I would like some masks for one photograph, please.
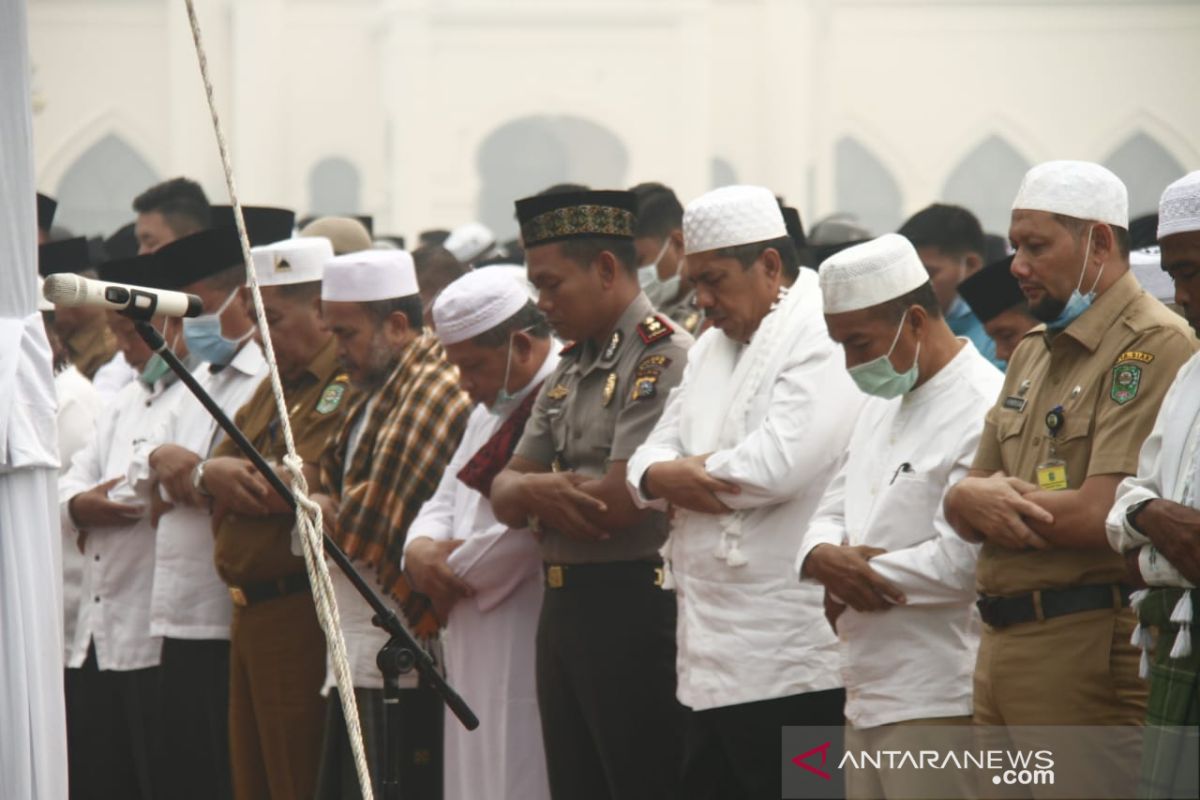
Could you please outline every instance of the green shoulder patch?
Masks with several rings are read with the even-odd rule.
[[[328,385],[323,391],[315,409],[320,414],[328,414],[336,410],[339,406],[345,394],[347,385],[346,381],[340,377]]]
[[[1119,405],[1123,405],[1135,398],[1139,389],[1142,372],[1142,367],[1133,363],[1120,363],[1112,368],[1113,377],[1110,392],[1110,398]]]

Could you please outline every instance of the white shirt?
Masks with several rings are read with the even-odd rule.
[[[740,485],[741,494],[718,496],[729,507],[743,512],[741,548],[749,563],[735,567],[713,555],[721,540],[722,518],[676,509],[668,552],[678,605],[677,632],[678,698],[684,705],[701,710],[841,687],[836,640],[824,617],[821,588],[799,582],[791,566],[806,526],[848,440],[863,397],[844,370],[842,350],[829,339],[823,320],[819,290],[812,272],[804,269],[792,292],[803,302],[783,356],[768,365],[747,416],[747,435],[737,444],[716,450],[705,465],[712,476]],[[689,455],[681,438],[681,405],[724,333],[711,328],[691,348],[681,384],[672,392],[659,423],[627,464],[628,485],[638,505],[665,508],[663,500],[652,501],[640,493],[643,474],[653,464]]]
[[[114,356],[97,370],[93,377],[92,383],[102,400],[107,403],[125,386],[138,377],[138,372],[126,360],[123,352],[118,350]]]
[[[493,414],[481,404],[472,411],[460,444],[443,473],[434,496],[424,504],[409,529],[406,547],[418,539],[465,540],[448,558],[449,567],[475,590],[473,597],[460,600],[451,610],[443,638],[448,681],[480,717],[480,728],[469,732],[447,711],[445,726],[445,800],[538,800],[549,796],[535,681],[535,636],[542,598],[540,547],[528,529],[511,529],[496,519],[488,499],[459,480],[457,474],[502,426],[508,415]],[[557,349],[553,349],[529,384],[506,405],[510,414],[558,365]]]
[[[94,433],[95,419],[101,400],[93,385],[71,364],[55,375],[54,381],[58,404],[57,426],[60,467],[60,479],[68,473],[73,455],[85,446]],[[63,524],[62,559],[63,563],[64,663],[69,661],[80,600],[84,557],[76,545],[76,532],[67,524]]]
[[[1149,539],[1126,523],[1126,511],[1141,500],[1162,498],[1200,509],[1200,354],[1196,354],[1179,370],[1160,407],[1153,430],[1142,446],[1137,474],[1123,479],[1116,492],[1115,501],[1106,521],[1107,538],[1115,551],[1122,552],[1140,547],[1139,564],[1146,583],[1151,586],[1192,587],[1191,583],[1150,544]]]
[[[179,504],[161,516],[158,527],[151,615],[151,634],[180,639],[228,639],[232,608],[228,590],[215,571],[214,544],[210,509]],[[152,477],[148,456],[161,444],[176,444],[206,459],[225,433],[190,391],[137,449],[129,470],[130,483],[143,501],[149,503],[149,489]],[[249,398],[268,372],[260,347],[251,342],[241,347],[230,364],[214,373],[208,364],[202,364],[192,373],[230,419]]]
[[[984,416],[1002,387],[1003,375],[965,339],[961,350],[943,369],[906,395],[890,400],[871,398],[861,413],[844,462],[828,488],[795,560],[798,573],[809,552],[819,544],[868,545],[888,551],[870,561],[871,567],[904,592],[908,603],[879,612],[859,613],[848,607],[838,620],[842,673],[847,693],[846,718],[858,729],[908,720],[972,714],[972,678],[978,644],[974,583],[978,546],[963,541],[946,522],[941,504],[948,488],[968,474],[984,426]]]
[[[109,491],[110,500],[144,505],[144,516],[126,525],[89,528],[82,557],[81,593],[83,600],[77,609],[73,635],[67,642],[69,654],[67,666],[78,668],[85,662],[90,642],[94,642],[98,667],[102,670],[127,671],[155,666],[160,662],[161,638],[150,632],[150,612],[155,563],[155,529],[151,526],[148,508],[127,481],[127,471],[139,441],[167,419],[188,390],[180,380],[163,389],[161,383],[152,391],[138,380],[121,389],[100,417],[93,437],[73,460],[68,474],[60,481],[59,494],[65,548],[78,552],[75,542],[79,534],[67,512],[70,498],[112,478],[124,479]]]

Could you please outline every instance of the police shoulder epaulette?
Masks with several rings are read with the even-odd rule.
[[[674,330],[672,324],[664,317],[658,314],[651,314],[637,326],[637,332],[643,343],[648,345],[670,336]]]

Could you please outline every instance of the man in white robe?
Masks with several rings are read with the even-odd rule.
[[[0,798],[7,800],[66,800],[66,748],[62,671],[61,539],[56,506],[57,459],[55,421],[56,405],[50,353],[41,316],[36,309],[35,219],[26,4],[21,0],[0,5],[0,193],[0,275],[4,288],[0,293],[0,410],[0,725]]]
[[[1121,481],[1105,526],[1112,549],[1125,554],[1128,569],[1139,584],[1150,588],[1138,605],[1139,624],[1134,641],[1143,648],[1141,674],[1151,680],[1140,796],[1196,796],[1200,786],[1196,776],[1195,755],[1200,737],[1200,658],[1196,636],[1200,634],[1194,607],[1200,597],[1193,589],[1200,584],[1200,356],[1193,356],[1180,370],[1162,402],[1153,430],[1141,448],[1137,474]],[[1193,329],[1200,331],[1200,171],[1195,171],[1168,186],[1161,199],[1158,230],[1162,269],[1174,281],[1174,299]],[[1150,627],[1158,630],[1153,664],[1149,663]]]
[[[404,563],[416,589],[429,595],[440,618],[446,621],[444,641],[447,678],[480,718],[481,728],[469,732],[447,711],[445,727],[445,800],[536,800],[549,797],[535,682],[535,638],[542,599],[540,547],[527,529],[512,529],[496,520],[489,499],[491,478],[506,464],[521,435],[539,388],[559,360],[546,320],[529,299],[527,285],[504,270],[489,268],[471,272],[450,284],[437,298],[432,310],[435,329],[450,362],[459,368],[461,384],[476,404],[461,442],[443,474],[434,497],[427,501],[409,529]]]
[[[820,274],[826,321],[831,337],[844,348],[847,371],[870,398],[860,414],[844,460],[810,524],[795,563],[802,579],[818,581],[825,586],[827,612],[840,640],[841,673],[846,685],[847,750],[919,749],[912,724],[970,725],[972,710],[972,674],[979,640],[974,586],[978,546],[960,539],[946,522],[940,508],[947,488],[967,474],[976,451],[984,415],[1003,384],[1003,374],[978,352],[969,338],[955,338],[916,250],[903,236],[889,234],[840,252],[822,264]],[[846,772],[848,798],[922,796],[921,773],[863,768]],[[957,779],[942,774],[938,782]]]
[[[780,797],[778,754],[780,727],[789,724],[842,724],[843,691],[838,669],[836,640],[823,617],[820,587],[799,582],[791,567],[803,533],[847,443],[863,397],[843,369],[840,349],[826,333],[816,273],[796,268],[796,254],[774,195],[762,187],[732,186],[713,191],[689,203],[684,214],[685,278],[696,289],[696,302],[714,326],[693,345],[683,377],[654,430],[629,461],[626,482],[638,505],[673,510],[672,532],[662,552],[678,602],[677,651],[678,699],[690,709],[683,769],[686,797]]]

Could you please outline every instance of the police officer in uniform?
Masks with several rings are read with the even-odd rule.
[[[1142,290],[1129,270],[1127,192],[1117,176],[1095,163],[1063,161],[1043,163],[1027,172],[1015,201],[1009,235],[1017,250],[1011,268],[1041,325],[1028,332],[1011,357],[1002,393],[988,415],[970,476],[951,489],[944,504],[948,520],[965,539],[983,542],[978,564],[979,607],[985,624],[974,678],[974,721],[988,725],[1138,725],[1144,717],[1147,691],[1138,674],[1139,652],[1129,643],[1134,624],[1122,557],[1108,548],[1104,521],[1119,481],[1136,471],[1140,446],[1151,429],[1166,390],[1197,344],[1183,321]],[[1138,771],[1139,736],[1131,726],[1092,743],[1086,775],[1073,770],[1071,789],[1086,797],[1133,795],[1110,793],[1115,786],[1132,790]]]
[[[681,755],[682,715],[675,697],[675,599],[661,588],[663,575],[658,551],[667,533],[664,513],[637,510],[625,486],[626,461],[659,419],[669,391],[680,381],[691,337],[655,311],[637,283],[633,243],[636,200],[632,192],[590,191],[538,196],[516,202],[527,258],[529,279],[539,291],[538,305],[560,337],[573,341],[542,388],[513,459],[494,481],[491,500],[498,520],[515,527],[529,526],[541,539],[546,589],[537,638],[538,694],[552,797],[573,800],[592,798],[670,798],[676,795]]]
[[[314,794],[326,706],[320,692],[325,674],[325,640],[317,618],[304,564],[293,536],[295,516],[230,439],[223,439],[194,472],[197,489],[213,497],[217,573],[229,587],[233,608],[230,660],[230,757],[235,798],[310,797]],[[334,339],[320,317],[320,283],[323,264],[334,256],[327,238],[292,239],[254,249],[253,254],[298,455],[314,466],[342,424],[350,388],[348,377],[338,364]],[[269,377],[264,380],[234,419],[238,427],[286,480],[281,464],[286,448]]]
[[[695,292],[681,281],[684,256],[683,221],[683,208],[672,189],[660,183],[641,183],[630,190],[637,198],[634,244],[639,263],[638,276],[643,290],[659,312],[690,334],[698,335],[704,317],[695,301]]]

